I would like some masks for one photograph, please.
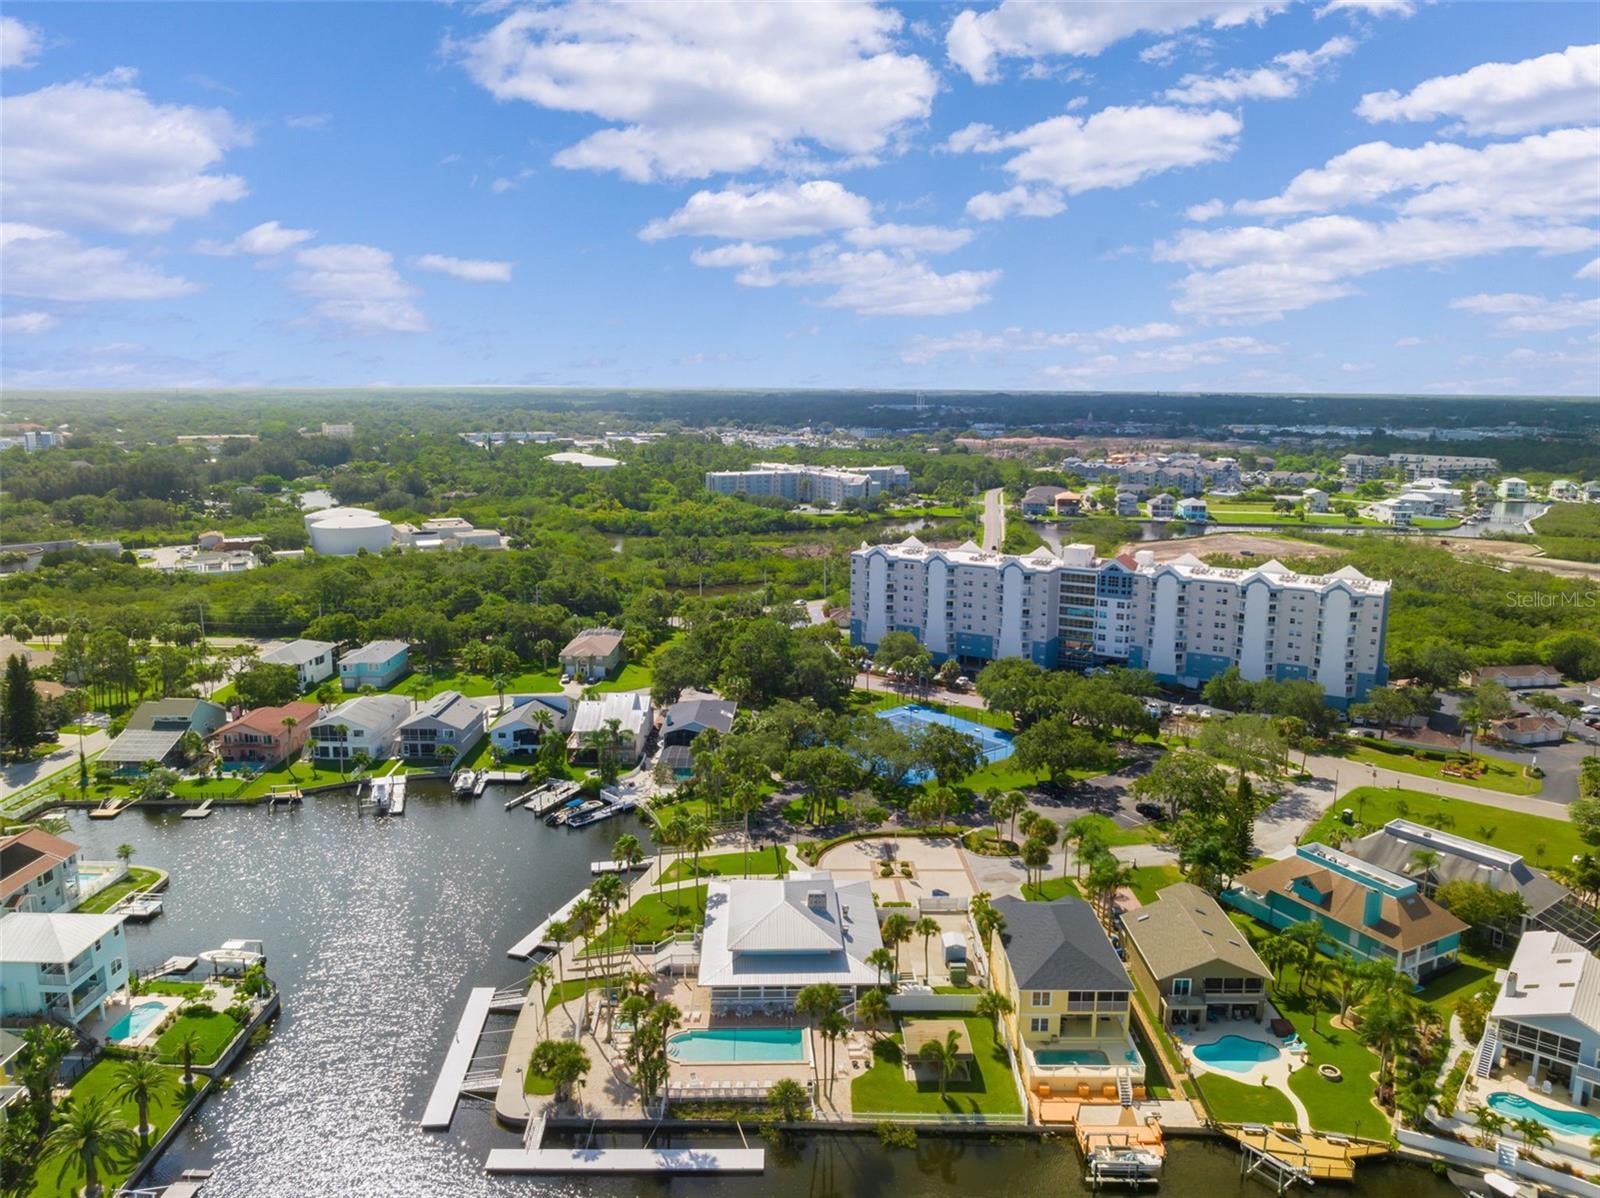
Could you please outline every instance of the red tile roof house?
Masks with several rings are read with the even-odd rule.
[[[218,751],[225,762],[236,765],[243,764],[258,768],[275,765],[299,752],[306,742],[311,722],[317,718],[320,708],[313,702],[294,702],[282,706],[256,708],[225,725],[217,733]],[[291,716],[296,722],[293,728],[286,727],[283,721]]]

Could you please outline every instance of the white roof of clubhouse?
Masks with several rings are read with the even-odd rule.
[[[1542,1017],[1567,1017],[1600,1032],[1600,961],[1567,936],[1547,931],[1524,932],[1511,962],[1504,987],[1493,1008],[1492,1017],[1520,1021]]]
[[[0,963],[68,964],[123,923],[125,915],[13,912],[0,919]]]
[[[700,986],[719,987],[753,986],[795,987],[828,982],[843,986],[872,985],[879,973],[865,958],[882,944],[869,881],[835,882],[830,873],[794,874],[784,879],[758,878],[710,882],[708,889],[698,980]]]
[[[581,701],[577,709],[572,732],[578,736],[605,728],[608,720],[618,719],[620,730],[636,735],[651,716],[652,710],[648,691],[608,692],[594,699]]]

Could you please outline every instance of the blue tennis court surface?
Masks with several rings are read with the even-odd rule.
[[[910,731],[922,726],[938,724],[954,729],[968,736],[978,743],[982,760],[986,763],[1001,761],[1012,755],[1014,747],[1010,733],[980,723],[916,704],[908,704],[876,712],[877,716],[903,731]],[[920,770],[908,776],[907,780],[914,784],[927,780],[931,775]]]

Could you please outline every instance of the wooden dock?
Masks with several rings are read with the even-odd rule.
[[[132,799],[116,798],[108,798],[105,802],[89,811],[88,815],[90,819],[99,820],[108,820],[116,818],[128,806],[132,803]]]
[[[472,988],[421,1120],[421,1127],[430,1130],[448,1130],[490,1010],[495,991],[492,987]]]
[[[588,892],[586,887],[508,950],[508,956],[518,959],[528,959],[537,949],[557,947],[546,940],[546,932],[551,923],[563,920],[568,916],[573,908]]]
[[[547,792],[531,799],[525,809],[536,816],[545,816],[578,793],[579,784],[569,781],[552,785]]]
[[[199,806],[183,811],[180,818],[197,820],[209,818],[214,799],[206,799]]]
[[[528,770],[505,770],[481,770],[478,781],[481,785],[476,793],[482,794],[481,787],[491,784],[501,784],[514,785],[526,782],[529,776]]]
[[[624,874],[632,871],[646,868],[647,862],[641,861],[632,863],[619,860],[598,860],[590,862],[590,871],[592,875],[611,874]]]
[[[1392,1147],[1386,1142],[1312,1132],[1304,1132],[1288,1125],[1222,1124],[1218,1129],[1241,1146],[1241,1176],[1258,1175],[1281,1194],[1297,1181],[1312,1184],[1319,1180],[1352,1181],[1358,1161],[1388,1155]]]
[[[594,1148],[539,1148],[499,1149],[491,1151],[486,1166],[490,1173],[681,1175],[685,1174],[760,1173],[764,1171],[765,1149],[696,1149],[692,1148],[628,1149]]]

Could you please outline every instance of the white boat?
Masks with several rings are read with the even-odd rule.
[[[382,777],[372,779],[369,792],[369,800],[379,814],[388,814],[390,804],[392,783],[390,777]]]
[[[1152,1177],[1160,1173],[1164,1162],[1161,1154],[1138,1148],[1102,1148],[1089,1155],[1090,1174],[1105,1177]]]
[[[200,959],[212,965],[219,972],[242,972],[251,965],[262,964],[266,960],[263,942],[257,939],[234,939],[226,941],[219,949],[204,951],[198,954]]]
[[[478,780],[476,772],[470,769],[463,769],[457,771],[452,778],[452,790],[455,795],[460,796],[473,793]]]

